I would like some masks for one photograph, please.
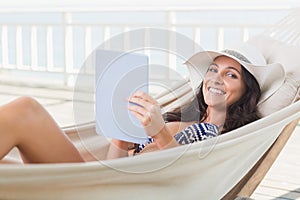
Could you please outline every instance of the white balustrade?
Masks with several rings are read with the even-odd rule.
[[[47,13],[55,13],[62,16],[60,22],[43,22],[43,19],[22,22],[21,17],[19,22],[14,22],[2,20],[0,24],[1,43],[0,52],[0,74],[5,75],[5,72],[13,69],[17,71],[44,72],[56,74],[60,74],[64,77],[61,86],[64,87],[72,87],[72,83],[69,82],[71,76],[73,78],[78,73],[80,66],[78,60],[80,57],[85,58],[92,52],[93,48],[110,38],[118,32],[126,32],[139,27],[160,27],[179,32],[183,30],[189,31],[188,36],[198,44],[207,43],[205,30],[209,30],[216,35],[212,40],[216,45],[211,45],[221,50],[226,44],[226,30],[234,30],[240,33],[238,40],[246,40],[251,36],[253,31],[263,30],[266,26],[270,26],[275,20],[263,20],[259,19],[249,20],[248,24],[243,23],[241,20],[227,19],[226,23],[218,22],[214,17],[214,13],[220,12],[229,13],[232,15],[235,11],[237,19],[242,12],[272,12],[279,19],[289,10],[286,7],[265,9],[246,8],[238,8],[234,9],[217,7],[215,8],[194,8],[190,10],[182,9],[176,9],[146,10],[140,11],[136,9],[122,9],[121,13],[137,13],[137,18],[138,14],[142,12],[149,17],[159,14],[166,17],[155,22],[141,19],[134,22],[125,23],[121,22],[102,23],[106,20],[100,19],[98,23],[96,19],[82,22],[78,19],[80,15],[89,14],[89,11],[73,10],[65,11],[52,9],[45,11]],[[189,20],[180,18],[186,14],[202,12],[212,16],[207,18],[212,20],[204,21],[199,19],[199,23],[191,15]],[[29,13],[39,18],[40,11],[25,11],[19,10],[15,12],[5,12],[0,9],[0,15],[20,15]],[[177,63],[175,55],[169,54],[165,62],[172,70],[178,70],[176,65]],[[98,11],[93,11],[93,13],[101,13],[103,18],[105,14],[109,17],[118,15],[117,9],[113,10],[102,8]],[[24,43],[28,39],[24,37],[26,27],[29,27],[28,31],[30,43],[29,53],[24,54]],[[172,76],[167,72],[162,76],[153,74],[152,79],[159,79],[162,77],[167,80],[172,80]],[[125,37],[123,45],[125,50],[129,48],[131,42],[129,37]],[[145,30],[144,41],[145,45],[149,44],[149,36]],[[15,29],[15,38],[13,39],[9,34],[10,27]],[[77,29],[83,31],[82,38],[75,37]],[[11,40],[15,40],[15,47],[9,46]],[[175,38],[169,38],[169,45],[177,45],[171,42]],[[57,61],[59,55],[64,59],[61,63]],[[145,50],[145,53],[151,56],[151,50]],[[110,43],[105,43],[107,48],[109,48]],[[79,50],[81,49],[82,54],[78,55]],[[16,82],[19,80],[13,79],[12,82]],[[74,50],[78,50],[76,56]],[[63,44],[58,43],[61,39]],[[40,40],[45,37],[45,41]],[[26,58],[30,62],[25,62]],[[42,58],[46,61],[41,62]],[[291,35],[290,37],[299,37]],[[96,45],[94,41],[99,43]],[[83,42],[83,46],[79,45]]]

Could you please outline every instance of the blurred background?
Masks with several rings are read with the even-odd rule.
[[[85,60],[96,47],[116,35],[139,28],[162,28],[175,31],[186,36],[205,49],[221,49],[228,44],[239,41],[244,41],[252,36],[260,33],[281,19],[294,8],[300,6],[300,2],[295,0],[250,0],[229,0],[225,1],[217,0],[204,1],[180,0],[151,1],[139,0],[118,1],[114,0],[71,0],[59,0],[45,1],[29,0],[25,1],[19,0],[12,0],[8,1],[0,0],[0,83],[19,86],[43,87],[57,89],[72,90],[76,81],[76,77]],[[187,71],[183,63],[184,59],[172,55],[166,52],[150,51],[145,52],[150,56],[150,63],[163,65],[175,70],[183,76],[187,76]],[[172,83],[177,81],[168,70],[150,70],[150,81],[163,81]],[[135,38],[127,38],[123,46],[125,51],[127,45]],[[156,90],[151,93],[160,92]]]

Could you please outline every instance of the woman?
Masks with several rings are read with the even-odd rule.
[[[182,108],[182,112],[178,109],[166,114],[164,120],[157,102],[149,96],[139,91],[129,98],[129,101],[141,105],[139,106],[130,106],[129,109],[133,114],[142,124],[147,134],[153,138],[154,142],[141,151],[152,151],[158,149],[164,149],[184,144],[186,140],[186,130],[194,124],[213,127],[212,136],[232,130],[255,120],[258,118],[256,114],[256,105],[260,96],[260,88],[264,87],[262,77],[271,78],[267,76],[261,76],[251,69],[259,65],[266,65],[263,59],[261,63],[257,63],[249,64],[253,61],[250,58],[253,52],[247,56],[248,51],[243,55],[234,51],[226,51],[222,52],[202,52],[192,57],[189,61],[193,64],[193,59],[200,60],[201,68],[207,71],[206,75],[195,99],[190,103]],[[69,140],[44,108],[37,102],[33,99],[28,97],[23,97],[1,107],[0,112],[0,160],[14,147],[18,148],[25,163],[75,162],[83,162],[84,160],[78,151]],[[109,159],[121,157],[128,155],[128,148],[133,145],[126,142],[113,139],[107,157]],[[204,55],[212,57],[205,62]],[[258,56],[257,50],[254,54],[254,61]],[[197,140],[187,141],[186,143],[202,140],[198,138]],[[209,135],[205,131],[200,134]]]
[[[224,51],[224,54],[217,55],[209,66],[205,75],[204,79],[199,88],[196,97],[188,104],[183,107],[168,113],[162,119],[159,109],[158,103],[153,99],[142,92],[138,92],[131,97],[129,101],[142,106],[130,106],[129,109],[134,115],[143,125],[148,135],[152,137],[148,145],[139,145],[135,152],[146,152],[173,147],[183,144],[190,143],[216,136],[244,125],[258,119],[256,107],[260,97],[260,88],[258,83],[254,76],[243,66],[238,61],[243,59],[250,63],[244,56],[236,52]],[[129,144],[128,142],[113,139],[108,156],[109,159],[126,156]],[[236,59],[227,56],[226,54],[233,55]],[[196,138],[197,132],[193,130],[201,130]],[[190,131],[194,136],[187,135]],[[164,121],[169,121],[165,125]]]

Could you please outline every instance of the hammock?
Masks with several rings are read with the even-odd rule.
[[[265,108],[272,113],[257,121],[215,138],[197,143],[145,154],[133,157],[102,161],[94,161],[83,163],[41,164],[13,165],[15,164],[0,165],[0,199],[119,199],[140,198],[145,199],[219,199],[233,199],[237,196],[250,196],[261,179],[252,181],[253,175],[257,172],[261,165],[265,165],[264,157],[272,157],[274,149],[277,155],[284,144],[278,147],[278,141],[287,140],[288,136],[292,133],[300,118],[299,84],[299,66],[287,69],[288,77],[282,90],[287,88],[294,92],[288,99],[285,95],[283,104],[278,105],[277,93],[273,95],[277,102],[272,102],[272,97],[265,102],[265,106],[261,105],[261,111],[267,113]],[[91,123],[82,125],[78,127],[68,127],[64,129],[87,161],[96,159],[100,160],[104,158],[108,149],[109,141],[105,138],[95,134],[95,124]],[[184,84],[179,84],[176,90],[180,97],[176,101],[167,94],[162,94],[156,98],[167,109],[182,104],[190,99],[192,90]],[[266,36],[274,44],[274,34],[265,33],[254,40],[266,40]],[[295,21],[295,12],[283,20]],[[272,62],[277,62],[272,55],[264,55]],[[292,45],[299,50],[299,38],[297,34],[298,43]],[[282,59],[284,66],[289,63]],[[288,45],[281,41],[278,45]],[[263,166],[268,169],[272,163],[268,163],[268,166]],[[276,33],[277,29],[270,32]],[[292,28],[296,26],[288,26]]]

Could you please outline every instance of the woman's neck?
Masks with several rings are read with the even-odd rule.
[[[205,121],[205,122],[217,125],[219,127],[219,131],[221,132],[224,124],[225,123],[226,115],[226,109],[219,109],[212,107],[208,107],[207,110],[207,117]]]

